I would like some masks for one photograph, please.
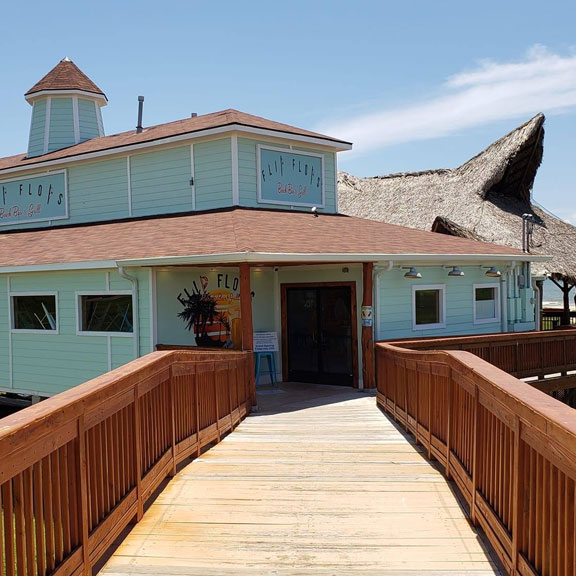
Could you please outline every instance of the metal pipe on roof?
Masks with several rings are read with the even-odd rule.
[[[136,129],[136,133],[140,134],[143,130],[142,123],[143,112],[143,108],[144,96],[138,96],[138,120]]]

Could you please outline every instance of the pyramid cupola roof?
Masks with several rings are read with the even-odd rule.
[[[103,91],[67,57],[62,60],[47,74],[31,88],[26,92],[25,97],[29,102],[36,97],[42,94],[64,93],[80,93],[89,94],[106,103],[107,99]]]

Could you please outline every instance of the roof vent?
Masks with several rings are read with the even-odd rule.
[[[198,116],[199,115],[195,112],[194,112],[192,113],[191,114],[191,118],[194,118]]]
[[[138,96],[138,121],[136,129],[136,133],[138,134],[142,132],[143,131],[142,122],[143,110],[144,96]]]

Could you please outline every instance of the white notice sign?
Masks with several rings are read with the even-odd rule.
[[[278,338],[276,332],[254,332],[253,338],[254,352],[278,352]]]

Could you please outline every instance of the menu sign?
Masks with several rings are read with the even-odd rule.
[[[67,184],[65,171],[59,171],[41,174],[33,177],[4,180],[0,180],[0,226],[61,219],[68,218]]]
[[[258,202],[265,203],[324,207],[323,155],[317,154],[296,152],[288,149],[272,148],[259,146],[258,161]]]

